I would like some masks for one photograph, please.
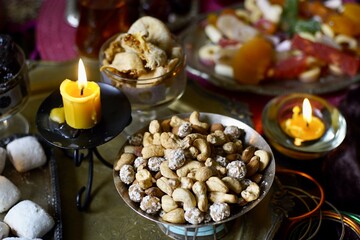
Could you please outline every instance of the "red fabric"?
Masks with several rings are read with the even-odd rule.
[[[65,7],[66,1],[62,0],[45,0],[43,3],[39,13],[37,26],[36,33],[36,38],[37,48],[40,54],[41,60],[48,61],[66,61],[74,59],[78,56],[75,44],[75,40],[76,28],[71,27],[66,21],[65,16]]]

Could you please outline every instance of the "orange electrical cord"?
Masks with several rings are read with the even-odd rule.
[[[293,174],[298,175],[307,179],[314,183],[319,190],[320,194],[319,201],[316,207],[310,211],[301,215],[293,217],[288,217],[288,220],[291,221],[297,221],[312,215],[320,209],[325,200],[325,196],[323,188],[319,183],[317,183],[319,182],[309,175],[303,172],[289,169],[284,168],[280,168],[276,170],[277,175],[278,174]]]

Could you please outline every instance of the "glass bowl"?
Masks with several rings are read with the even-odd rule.
[[[24,52],[18,45],[14,44],[11,56],[5,57],[5,64],[8,64],[7,69],[14,68],[18,69],[16,73],[12,76],[5,80],[5,78],[0,80],[0,135],[3,137],[9,136],[15,133],[29,133],[29,124],[27,120],[19,113],[25,105],[29,97],[30,88],[30,84],[27,64]]]
[[[251,210],[261,202],[269,192],[273,183],[275,175],[275,160],[271,148],[262,136],[246,124],[236,119],[222,115],[210,113],[200,112],[200,121],[210,123],[208,124],[220,123],[224,126],[236,126],[239,128],[244,130],[245,134],[243,140],[244,146],[252,145],[258,149],[262,149],[268,152],[270,157],[270,161],[269,164],[262,173],[263,176],[261,180],[258,184],[260,188],[260,193],[259,198],[242,206],[235,204],[231,207],[231,216],[225,219],[217,222],[212,221],[208,223],[202,223],[197,225],[193,225],[189,223],[179,224],[170,223],[165,221],[157,214],[156,215],[147,213],[140,208],[139,203],[134,202],[130,199],[128,191],[128,186],[120,180],[119,171],[113,170],[114,184],[122,200],[133,210],[139,215],[156,223],[164,229],[167,230],[175,229],[175,232],[184,232],[191,235],[187,236],[199,236],[201,232],[209,230],[210,232],[214,230],[216,232],[222,225],[243,215]],[[183,119],[187,119],[190,115],[189,112],[175,115]],[[148,132],[148,125],[134,134]],[[119,152],[120,154],[124,152],[124,147],[130,144],[126,142],[121,148]],[[171,115],[160,120],[170,119]],[[215,239],[213,236],[209,239]],[[116,166],[117,161],[115,163]]]
[[[262,119],[263,131],[270,144],[281,153],[290,157],[297,159],[307,160],[321,157],[341,144],[345,137],[346,133],[346,120],[336,107],[333,106],[324,99],[310,94],[302,93],[293,93],[279,96],[271,100],[265,107],[262,113]],[[299,106],[301,107],[302,103],[305,98],[308,98],[312,107],[312,114],[318,118],[324,123],[325,127],[323,135],[316,140],[300,142],[300,143],[286,133],[282,127],[282,123],[286,120],[292,117],[294,107]]]
[[[130,101],[133,115],[133,119],[143,122],[156,118],[156,111],[166,107],[181,97],[185,90],[187,81],[185,68],[186,64],[186,60],[185,55],[180,45],[176,44],[179,48],[180,51],[179,56],[179,60],[172,69],[163,75],[158,77],[141,79],[133,79],[125,77],[115,72],[105,69],[101,70],[101,80],[118,88],[125,94]],[[119,35],[119,34],[112,37],[105,42],[101,48],[100,53],[99,60],[101,67],[105,56],[104,52],[109,46]]]

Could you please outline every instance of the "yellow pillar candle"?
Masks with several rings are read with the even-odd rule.
[[[309,101],[306,97],[303,102],[302,113],[300,107],[297,106],[293,108],[293,113],[292,118],[286,119],[281,125],[286,134],[295,139],[294,144],[297,145],[301,145],[302,142],[306,141],[310,141],[318,139],[323,135],[325,130],[325,126],[322,120],[317,117],[312,115],[312,109]]]
[[[79,64],[78,77],[78,81],[73,81],[66,79],[61,83],[60,88],[60,92],[62,96],[65,119],[66,123],[73,128],[78,129],[88,129],[93,127],[100,121],[101,115],[100,88],[98,84],[94,82],[87,82],[86,75],[84,66],[80,58]]]

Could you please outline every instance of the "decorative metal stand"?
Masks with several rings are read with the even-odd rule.
[[[97,149],[97,147],[111,140],[121,133],[131,122],[131,106],[126,96],[116,88],[110,85],[102,83],[99,83],[101,91],[101,99],[102,113],[101,121],[93,128],[84,130],[74,129],[65,124],[59,124],[50,120],[50,113],[53,108],[57,108],[62,106],[62,98],[59,89],[55,91],[46,98],[40,106],[37,113],[36,120],[37,129],[42,137],[49,143],[66,151],[72,158],[77,168],[85,160],[89,160],[89,166],[87,186],[82,187],[77,194],[76,201],[77,207],[81,212],[88,208],[91,198],[91,192],[93,176],[93,163],[94,155],[107,167],[112,168],[112,164],[106,161],[101,155]],[[81,199],[85,192],[85,200]]]
[[[178,226],[163,224],[158,223],[159,228],[168,236],[175,239],[188,240],[217,240],[223,238],[227,234],[229,230],[227,225],[231,224],[229,223],[225,223],[216,225],[209,225],[200,227],[188,228]]]

